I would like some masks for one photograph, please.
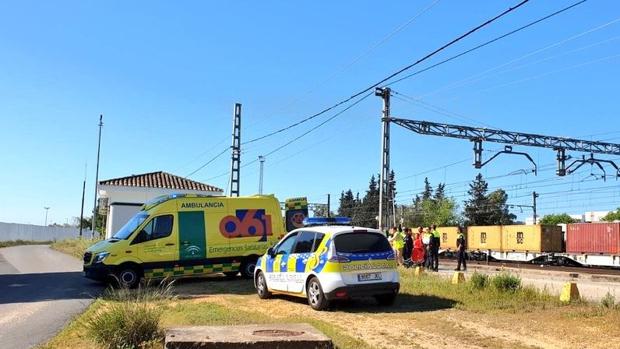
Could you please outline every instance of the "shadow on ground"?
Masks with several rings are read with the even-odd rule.
[[[89,299],[94,298],[99,295],[104,288],[104,286],[85,279],[82,272],[54,272],[50,273],[7,274],[0,275],[0,304],[20,303],[59,300],[76,299]]]
[[[395,303],[390,306],[385,306],[379,305],[372,297],[350,300],[346,300],[331,302],[330,311],[341,311],[351,313],[372,313],[377,314],[386,313],[401,313],[424,312],[436,311],[454,308],[459,303],[453,300],[439,297],[422,295],[399,294]],[[281,299],[295,303],[307,305],[307,300],[303,298],[281,295],[273,295],[273,299]]]

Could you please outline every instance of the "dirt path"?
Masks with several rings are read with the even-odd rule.
[[[380,308],[371,301],[362,301],[337,305],[330,312],[318,312],[311,309],[303,299],[278,296],[268,300],[260,300],[247,285],[235,282],[232,289],[226,285],[227,293],[217,288],[204,289],[204,284],[177,284],[177,292],[193,295],[195,302],[209,302],[251,313],[259,313],[277,320],[294,318],[319,320],[337,326],[350,336],[363,340],[373,347],[389,349],[422,348],[457,348],[461,349],[494,348],[609,348],[609,343],[616,343],[620,335],[620,329],[612,327],[613,322],[617,324],[620,316],[616,314],[601,316],[588,312],[571,311],[565,308],[548,309],[538,312],[516,314],[498,311],[485,313],[479,313],[463,310],[449,301],[426,296],[414,296],[402,293],[394,307]]]

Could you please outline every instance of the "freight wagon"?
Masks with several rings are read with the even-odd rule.
[[[542,262],[551,264],[620,267],[620,223],[586,223],[582,224],[568,224],[565,237],[561,226],[542,225],[471,226],[466,229],[467,250],[471,259],[483,260],[489,258],[497,260],[521,262]],[[442,227],[438,228],[442,238],[442,253],[450,255],[456,248],[456,227]]]

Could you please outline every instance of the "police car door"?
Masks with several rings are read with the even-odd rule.
[[[298,235],[296,243],[293,252],[289,258],[287,265],[288,273],[288,292],[293,293],[302,293],[304,289],[306,278],[311,268],[308,268],[308,263],[311,266],[316,264],[316,258],[315,253],[324,235],[324,234],[311,231],[301,231]]]
[[[266,275],[268,287],[273,290],[283,291],[287,291],[287,282],[286,278],[287,270],[287,263],[296,241],[297,233],[293,233],[288,236],[274,248],[273,256],[270,256],[268,262],[268,266]]]

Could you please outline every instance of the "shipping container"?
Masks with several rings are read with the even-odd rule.
[[[498,225],[496,226],[470,226],[467,230],[467,242],[469,250],[478,250],[482,251],[487,250],[501,251],[502,247],[502,239],[501,237],[502,227]]]
[[[447,250],[456,251],[457,249],[456,241],[458,236],[458,227],[438,227],[437,229],[440,234],[441,244],[440,248],[443,250]],[[466,239],[467,239],[465,231],[463,229],[463,234],[464,234]]]
[[[504,251],[527,252],[534,252],[538,253],[545,252],[563,252],[562,246],[563,236],[561,227],[552,225],[508,225],[502,227],[502,246]]]
[[[571,253],[606,254],[609,255],[618,255],[620,252],[620,223],[579,223],[577,224],[569,224],[568,227],[566,241],[566,252]]]

